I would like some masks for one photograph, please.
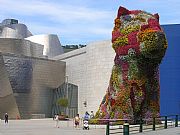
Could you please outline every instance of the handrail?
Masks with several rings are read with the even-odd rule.
[[[130,119],[94,119],[92,120],[105,121],[107,122],[107,126],[108,132],[106,129],[106,135],[114,134],[119,133],[123,133],[123,135],[129,135],[129,132],[137,131],[138,132],[143,132],[143,130],[148,129],[154,130],[161,128],[165,127],[163,128],[165,129],[169,127],[169,126],[173,127],[172,126],[178,127],[178,121],[180,117],[180,115],[166,115],[168,116],[163,115],[165,116],[153,117],[146,119],[141,119],[137,120],[140,122],[136,125],[134,125],[132,126],[127,123],[133,121]],[[122,124],[120,125],[123,125],[123,129],[123,130],[122,129],[122,128],[118,127],[119,128],[112,128],[111,130],[110,126],[114,125],[110,122],[116,122],[120,121],[124,122],[124,125]],[[143,125],[145,121],[149,121],[150,123],[145,126],[149,126],[147,125],[151,126],[152,124],[152,127],[148,127],[144,129],[143,129]],[[119,130],[121,129],[123,131],[118,131],[115,130]],[[110,131],[115,131],[111,133]],[[158,126],[155,125],[160,125]],[[130,129],[132,130],[129,130]]]

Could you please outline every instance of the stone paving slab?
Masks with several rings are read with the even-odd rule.
[[[105,125],[97,126],[99,125],[92,125],[90,126],[90,130],[83,130],[81,125],[78,129],[74,128],[72,119],[71,121],[60,121],[59,124],[59,128],[56,128],[55,125],[55,121],[54,121],[51,119],[42,119],[40,120],[10,120],[8,124],[5,125],[3,120],[0,121],[0,135],[105,135],[106,127]],[[180,127],[175,127],[177,128],[170,128],[161,130],[153,131],[152,130],[147,132],[132,134],[135,135],[180,135]],[[117,135],[121,135],[123,134],[119,134]]]
[[[150,131],[141,133],[133,134],[136,135],[180,135],[180,127],[175,127],[177,128],[171,128],[159,130],[154,131]]]
[[[56,128],[55,125],[55,121],[54,121],[51,119],[48,119],[44,120],[10,120],[8,124],[4,124],[4,121],[0,121],[0,135],[104,135],[105,133],[105,128],[95,128],[91,127],[90,130],[83,130],[82,127],[77,128],[79,129],[74,128],[73,123],[73,121],[60,121],[59,124],[59,128]]]

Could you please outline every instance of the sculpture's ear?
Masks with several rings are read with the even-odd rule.
[[[123,15],[127,15],[130,14],[130,11],[127,9],[121,6],[120,5],[118,12],[117,18],[118,16],[118,18]]]
[[[159,22],[159,14],[157,13],[153,15]]]

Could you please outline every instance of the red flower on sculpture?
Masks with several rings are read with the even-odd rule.
[[[141,12],[143,11],[139,10],[132,10],[131,13],[132,14],[136,15],[140,13]]]
[[[150,28],[155,28],[153,27],[160,28],[157,30],[161,30],[159,23],[157,19],[153,19],[151,18],[149,19],[148,20],[148,26],[149,24]]]
[[[111,99],[111,106],[113,107],[115,104],[115,99]]]
[[[115,30],[117,31],[113,31],[112,34],[112,44],[118,37],[122,37],[124,35],[122,34],[121,34],[119,30]]]
[[[128,54],[128,50],[131,48],[134,49],[137,54],[141,53],[140,52],[139,47],[139,43],[132,45],[128,45],[120,47],[116,50],[116,53],[119,55],[127,55]]]
[[[132,12],[123,7],[120,7],[118,11],[118,17],[117,15],[118,18],[123,15],[127,15],[131,13]]]
[[[131,45],[137,44],[137,35],[138,31],[137,31],[130,33],[128,36],[128,44]]]
[[[149,25],[142,25],[141,27],[141,31],[142,31],[150,27]]]

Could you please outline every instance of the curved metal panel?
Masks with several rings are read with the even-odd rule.
[[[9,75],[9,79],[14,93],[29,93],[31,91],[32,81],[32,69],[33,71],[32,64],[32,60],[30,59],[20,59],[17,57],[12,57],[4,56],[4,60],[6,68],[7,71]]]
[[[10,54],[4,54],[3,57],[10,81],[13,91],[14,96],[20,113],[21,118],[30,118],[34,114],[44,114],[46,118],[47,117],[51,117],[51,113],[52,101],[53,92],[52,90],[56,88],[64,82],[65,70],[65,63],[63,62],[56,61],[44,59],[32,58],[33,57],[18,56]]]

